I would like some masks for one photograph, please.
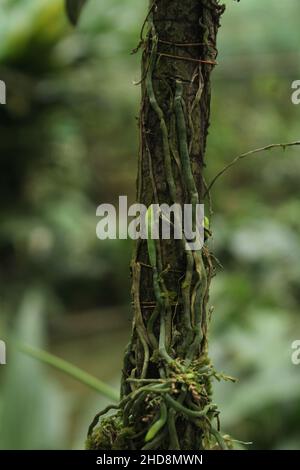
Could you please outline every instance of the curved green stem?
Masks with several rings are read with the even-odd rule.
[[[180,450],[180,445],[177,432],[176,425],[176,412],[172,407],[169,411],[168,420],[168,427],[170,442],[169,446],[169,450]]]
[[[145,441],[146,443],[153,440],[155,437],[159,432],[165,425],[166,424],[168,415],[167,410],[166,404],[162,401],[160,411],[160,416],[158,420],[150,427],[145,437]]]
[[[210,404],[204,407],[202,411],[197,411],[191,410],[172,398],[169,394],[166,394],[165,397],[166,402],[171,406],[177,411],[186,415],[192,418],[202,418],[206,416],[210,409],[214,407],[214,405]]]

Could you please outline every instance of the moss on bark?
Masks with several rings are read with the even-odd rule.
[[[156,256],[149,257],[150,246],[143,240],[137,242],[132,262],[133,296],[134,314],[132,336],[125,354],[119,411],[113,416],[102,420],[99,427],[90,431],[87,446],[93,449],[185,449],[194,450],[217,447],[227,448],[219,430],[219,412],[216,405],[212,404],[212,378],[219,378],[208,356],[209,288],[214,272],[214,262],[206,243],[202,249],[188,252],[182,242],[173,239],[156,241],[153,249]],[[217,0],[158,0],[151,4],[147,19],[147,34],[140,44],[143,49],[142,70],[142,98],[140,118],[140,142],[139,171],[137,183],[137,200],[148,207],[155,203],[204,203],[205,185],[203,174],[206,144],[209,126],[211,89],[210,78],[217,56],[216,39],[220,17],[225,9]]]

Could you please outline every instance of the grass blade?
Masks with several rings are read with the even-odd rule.
[[[63,372],[76,380],[80,382],[104,396],[115,402],[119,402],[119,395],[117,391],[112,387],[74,365],[52,354],[34,347],[28,345],[22,344],[23,345],[18,345],[18,349],[22,352],[31,357],[45,364],[47,364],[62,372]]]

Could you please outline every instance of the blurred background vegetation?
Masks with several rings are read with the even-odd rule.
[[[91,0],[76,31],[65,20],[62,0],[0,0],[0,79],[6,81],[8,90],[7,105],[0,107],[0,293],[0,336],[3,340],[11,329],[22,342],[48,349],[118,388],[123,351],[129,335],[131,318],[129,263],[132,248],[131,241],[100,241],[95,238],[96,208],[102,202],[115,203],[119,195],[126,194],[134,202],[138,139],[136,121],[140,91],[132,82],[139,79],[139,56],[129,54],[136,45],[147,2],[139,0]],[[299,303],[300,299],[300,185],[299,149],[264,154],[242,162],[221,179],[214,189],[213,248],[223,266],[213,284],[211,302],[215,307],[211,339],[211,354],[218,368],[239,378],[238,384],[216,384],[215,398],[222,410],[223,430],[239,439],[253,442],[253,449],[300,449],[300,368],[291,364],[291,342],[300,337]],[[298,140],[300,108],[291,104],[291,82],[300,78],[300,5],[298,0],[254,0],[238,3],[228,0],[219,37],[219,65],[214,72],[212,118],[207,157],[207,178],[211,179],[233,157],[247,150],[270,143]],[[8,346],[8,365],[0,368],[0,449],[83,448],[88,422],[107,401],[77,382],[19,353]]]

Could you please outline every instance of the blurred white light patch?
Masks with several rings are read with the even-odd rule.
[[[283,256],[286,259],[294,258],[295,254],[299,252],[299,242],[295,233],[288,227],[272,222],[267,222],[261,221],[246,227],[237,228],[232,234],[230,246],[231,250],[236,256],[249,262],[255,262],[261,259],[281,259]]]

